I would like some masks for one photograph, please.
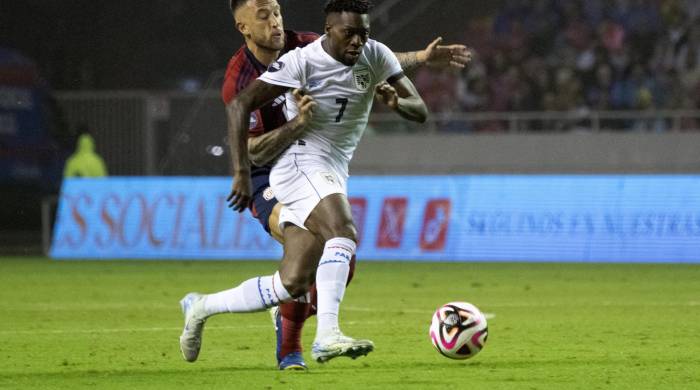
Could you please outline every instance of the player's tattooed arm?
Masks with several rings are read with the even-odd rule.
[[[400,52],[395,54],[401,66],[404,71],[409,71],[415,68],[421,64],[418,58],[418,52],[414,51],[415,52]]]
[[[228,131],[232,166],[234,179],[231,191],[227,199],[230,207],[237,211],[242,212],[248,207],[252,199],[252,190],[250,161],[248,154],[248,132],[250,121],[250,113],[284,93],[288,88],[265,83],[260,80],[256,80],[247,87],[232,101],[226,107],[228,123]]]
[[[301,137],[305,128],[299,125],[296,118],[273,130],[260,135],[248,138],[248,153],[250,161],[257,166],[264,166],[270,162],[279,155],[296,140]]]
[[[258,136],[249,138],[248,141],[248,151],[249,157],[253,164],[258,166],[262,166],[269,163],[278,156],[294,142],[302,136],[306,130],[308,122],[311,120],[316,103],[310,95],[304,95],[300,90],[295,90],[293,94],[299,109],[299,115],[290,121],[278,128]]]
[[[421,65],[427,65],[433,67],[447,68],[449,67],[461,69],[470,63],[472,58],[472,53],[466,46],[457,44],[453,45],[440,45],[442,38],[438,37],[424,49],[419,51],[400,53],[395,53],[404,71],[409,71]]]
[[[404,118],[415,122],[424,123],[427,119],[428,113],[428,109],[412,82],[402,74],[391,77],[388,81],[377,86],[375,91],[379,99]]]

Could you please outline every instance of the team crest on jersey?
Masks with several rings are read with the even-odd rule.
[[[353,70],[355,84],[357,88],[363,91],[367,91],[370,87],[371,81],[370,72],[368,68],[362,67],[358,67]]]

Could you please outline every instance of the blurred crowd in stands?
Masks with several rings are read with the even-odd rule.
[[[433,113],[522,111],[576,112],[584,116],[592,111],[620,110],[700,109],[700,0],[507,0],[500,12],[491,18],[470,21],[464,41],[476,52],[474,63],[463,72],[427,70],[422,68],[415,76],[416,84]],[[609,127],[646,130],[664,130],[671,125],[665,120],[632,121],[621,123],[607,123]],[[508,124],[491,121],[475,126],[475,130],[503,130]],[[556,121],[543,125],[554,130],[576,127],[576,122]],[[450,124],[443,126],[449,131]]]

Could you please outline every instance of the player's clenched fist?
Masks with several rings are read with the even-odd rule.
[[[375,90],[376,94],[380,101],[381,101],[394,110],[398,108],[398,95],[394,87],[386,82],[377,85]]]
[[[305,126],[310,122],[313,116],[313,112],[316,108],[317,104],[311,96],[307,95],[302,91],[298,89],[293,90],[293,95],[296,101],[299,112],[297,119],[300,125]]]
[[[250,204],[252,199],[252,184],[250,174],[250,172],[243,172],[239,173],[237,172],[234,176],[231,192],[227,198],[228,206],[234,210],[242,213]]]

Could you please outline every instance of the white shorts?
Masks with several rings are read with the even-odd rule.
[[[277,162],[272,169],[269,179],[272,190],[278,201],[285,206],[280,210],[279,223],[281,230],[285,223],[290,223],[305,229],[305,222],[313,210],[322,199],[332,194],[342,194],[347,195],[347,163],[324,156],[307,154],[286,153]]]

